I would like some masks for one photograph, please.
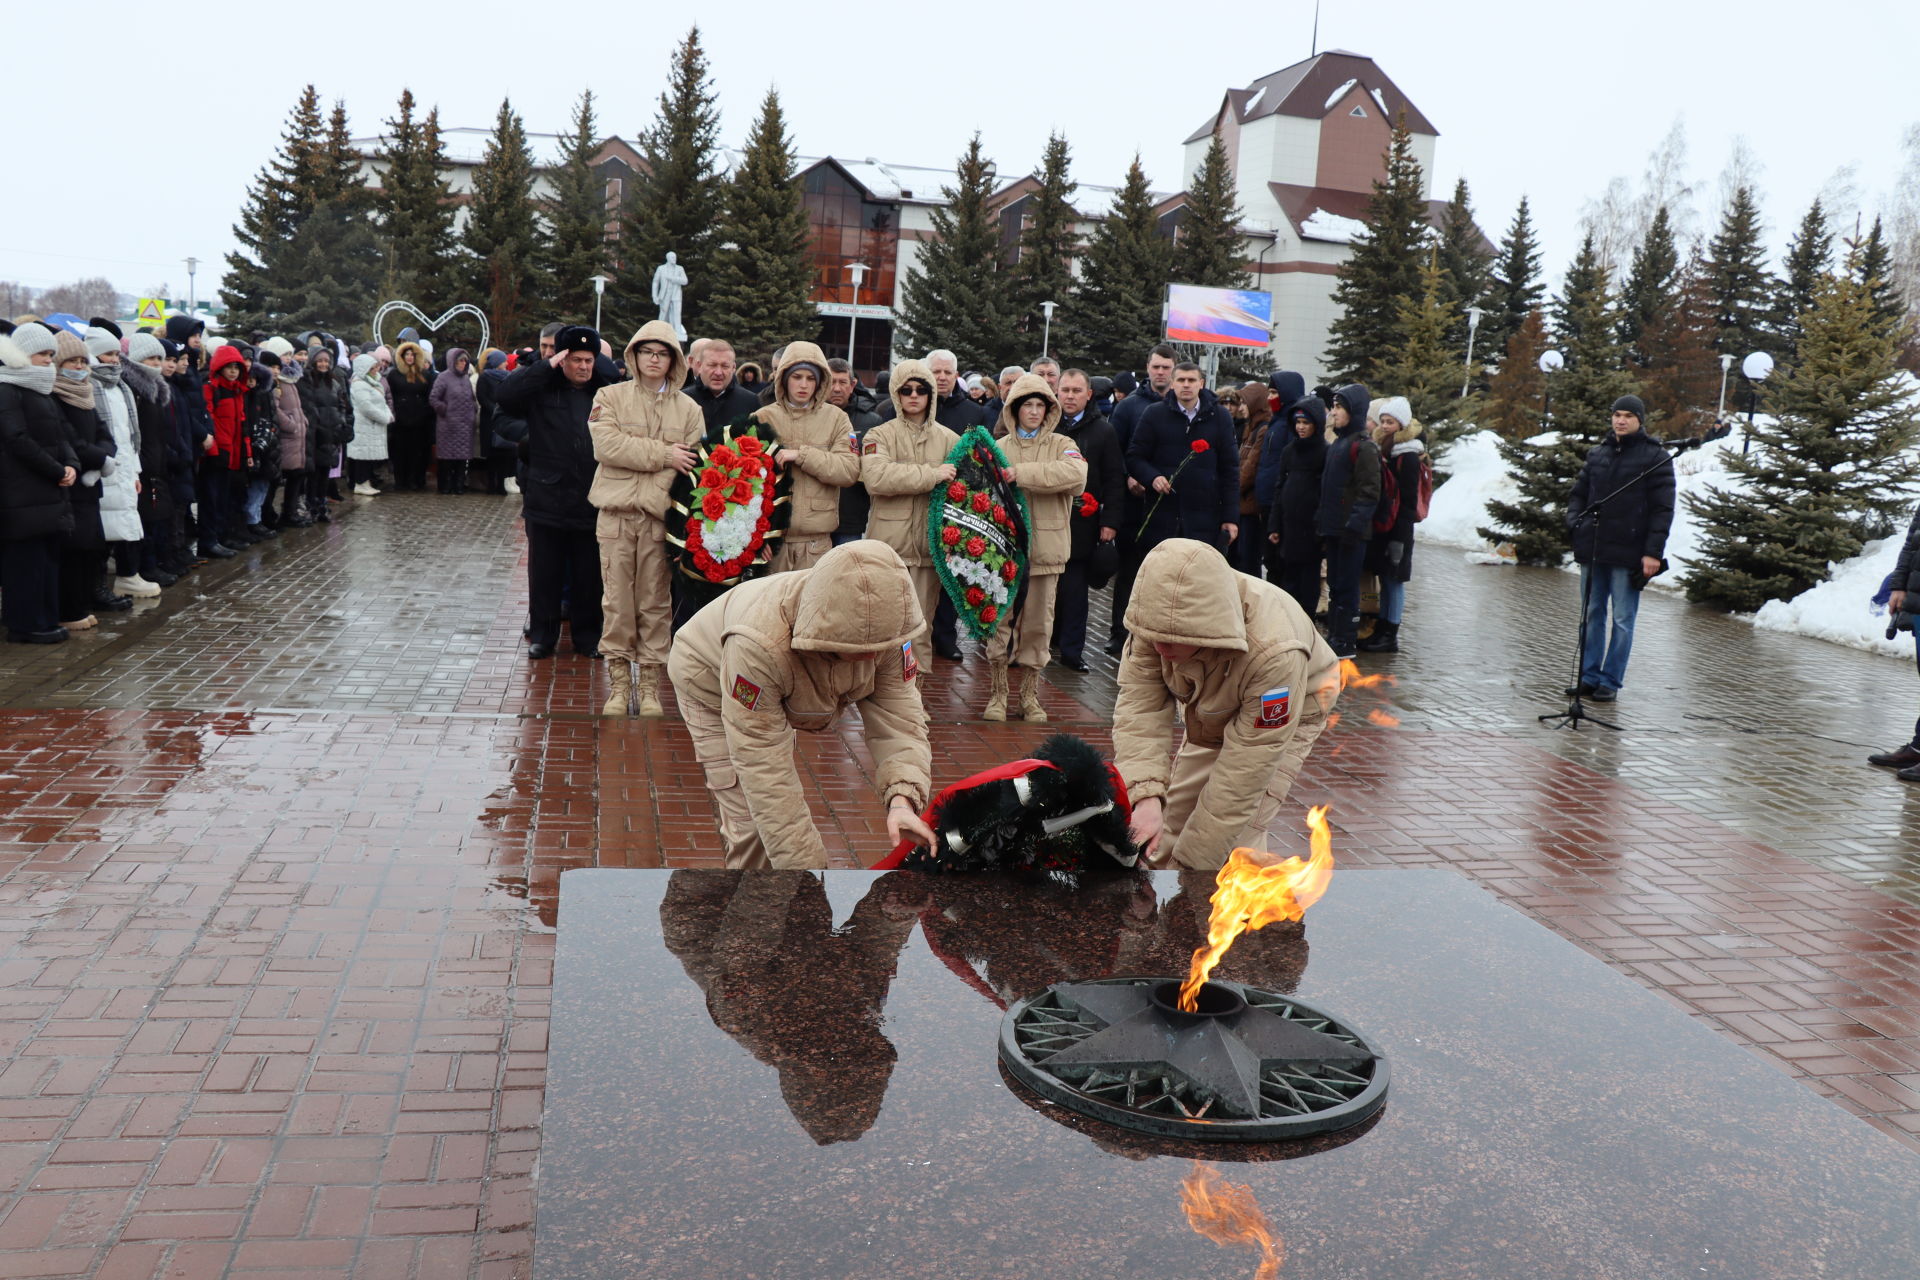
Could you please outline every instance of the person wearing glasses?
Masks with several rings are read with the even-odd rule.
[[[913,638],[916,659],[923,668],[929,663],[930,624],[942,591],[929,549],[927,532],[931,492],[939,485],[955,480],[956,468],[946,460],[959,436],[934,418],[935,376],[926,362],[907,358],[893,368],[889,388],[895,416],[868,430],[862,444],[861,479],[871,500],[866,537],[889,545],[906,564],[922,619],[922,628]]]

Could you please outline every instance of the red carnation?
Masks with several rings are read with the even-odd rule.
[[[974,495],[971,501],[971,507],[976,513],[985,514],[990,510],[992,503],[990,496],[985,493],[979,493]]]
[[[942,531],[942,540],[944,544],[950,547],[958,544],[961,538],[961,531],[956,527],[950,526]]]
[[[998,611],[996,606],[990,605],[980,611],[980,617],[982,622],[991,624],[997,621]]]
[[[1012,560],[1003,562],[1000,571],[1001,577],[1009,583],[1013,582],[1018,575],[1018,564]]]
[[[753,489],[751,483],[745,478],[733,480],[728,492],[731,501],[738,504],[745,504],[753,498]]]
[[[726,477],[722,471],[714,467],[708,467],[701,472],[700,479],[700,487],[708,489],[716,489],[726,482]]]
[[[966,486],[955,480],[949,484],[946,490],[946,496],[948,501],[957,503],[966,501],[967,492]]]
[[[749,457],[757,457],[763,453],[763,446],[759,438],[748,436],[735,440],[740,453]]]
[[[986,596],[982,588],[976,586],[968,588],[965,594],[966,603],[971,607],[977,608],[984,603]]]
[[[984,554],[986,547],[984,539],[976,535],[968,539],[965,545],[965,551],[970,557],[979,558]]]
[[[1081,496],[1079,502],[1079,514],[1084,517],[1090,517],[1097,513],[1099,506],[1097,498],[1090,492],[1084,492]]]
[[[1192,441],[1191,449],[1193,453],[1202,454],[1210,450],[1209,442],[1203,438]]]
[[[702,500],[701,509],[706,518],[712,521],[717,521],[726,515],[728,507],[725,497],[719,491],[709,491]]]
[[[734,466],[739,460],[739,455],[730,447],[723,445],[714,449],[711,454],[711,460],[719,466],[728,467]]]
[[[770,527],[770,522],[768,518],[763,515],[758,520],[756,524],[756,532],[763,535],[769,531]]]

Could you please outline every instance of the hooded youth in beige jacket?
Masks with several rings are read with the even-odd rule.
[[[941,588],[928,545],[928,522],[931,494],[936,487],[955,478],[956,471],[946,460],[959,437],[932,417],[937,394],[930,369],[923,361],[910,359],[895,365],[889,382],[896,417],[870,429],[865,437],[860,476],[872,500],[866,536],[892,548],[908,567],[921,613],[930,628]],[[925,384],[929,395],[917,401],[919,417],[911,416],[901,393],[908,383]],[[916,653],[924,667],[931,659],[925,630],[915,638]]]
[[[794,730],[828,731],[846,706],[858,704],[893,840],[907,830],[932,839],[916,815],[930,796],[931,752],[910,642],[925,622],[899,555],[880,543],[864,539],[832,549],[811,569],[757,579],[731,589],[688,622],[674,638],[667,669],[718,811],[728,868],[818,869],[827,866],[824,845],[807,806],[795,758]]]
[[[773,573],[809,567],[818,561],[831,544],[831,534],[838,528],[840,490],[859,479],[860,461],[853,444],[853,426],[844,412],[826,400],[829,375],[825,354],[812,342],[789,343],[774,373],[776,398],[753,415],[774,428],[779,435],[781,464],[792,467],[791,519],[772,564]],[[811,366],[818,382],[805,406],[792,403],[788,384],[794,370],[802,364]]]
[[[633,380],[603,387],[595,395],[587,423],[597,465],[588,500],[597,509],[596,528],[603,580],[605,625],[600,648],[609,660],[640,663],[643,691],[666,661],[671,621],[670,572],[664,541],[670,488],[676,474],[690,466],[690,450],[704,435],[704,418],[697,404],[681,392],[688,366],[671,325],[655,320],[641,327],[624,349]],[[664,345],[672,353],[664,380],[657,388],[642,384],[637,349],[644,343]]]
[[[1282,589],[1234,570],[1216,548],[1193,539],[1170,539],[1153,548],[1142,564],[1124,620],[1132,636],[1122,655],[1114,723],[1115,762],[1135,807],[1134,838],[1149,841],[1152,861],[1217,870],[1235,847],[1265,848],[1268,830],[1339,694],[1339,662],[1310,619]],[[1185,719],[1185,744],[1171,761],[1176,708]]]
[[[1070,519],[1074,503],[1085,490],[1089,466],[1072,440],[1055,432],[1062,415],[1058,400],[1048,383],[1038,375],[1024,374],[1013,384],[994,430],[1018,488],[1026,494],[1031,518],[1027,598],[1014,629],[1007,624],[1012,611],[1005,614],[988,647],[989,658],[997,664],[1006,662],[1009,648],[1032,679],[1047,662],[1058,576],[1064,571],[1071,549]],[[1018,426],[1020,402],[1036,395],[1048,405],[1045,417],[1032,438],[1024,438]]]

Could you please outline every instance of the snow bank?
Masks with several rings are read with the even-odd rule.
[[[1301,222],[1300,230],[1303,237],[1316,240],[1343,243],[1353,243],[1367,231],[1367,225],[1362,220],[1340,216],[1323,210],[1317,210]]]
[[[1912,658],[1914,639],[1904,635],[1894,642],[1885,641],[1886,612],[1870,603],[1883,578],[1892,568],[1903,538],[1896,536],[1869,544],[1858,557],[1833,566],[1831,579],[1790,600],[1770,602],[1749,619],[1756,627],[1812,637],[1903,658]],[[1481,430],[1456,439],[1438,465],[1451,476],[1435,490],[1428,520],[1416,527],[1419,541],[1464,549],[1471,563],[1508,563],[1477,530],[1491,523],[1486,507],[1489,500],[1518,501],[1518,490],[1498,452],[1496,433]],[[1705,541],[1705,527],[1686,502],[1686,495],[1702,495],[1710,488],[1730,490],[1739,482],[1726,468],[1726,456],[1740,449],[1742,435],[1736,433],[1675,458],[1678,503],[1667,551],[1672,570],[1654,581],[1653,588],[1680,592],[1685,569],[1699,560]]]

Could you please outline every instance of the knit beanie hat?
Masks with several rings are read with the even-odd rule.
[[[118,354],[121,349],[119,338],[106,330],[95,327],[91,327],[86,330],[83,341],[85,349],[89,355],[96,357],[112,352]]]
[[[285,338],[277,336],[268,339],[262,343],[260,348],[262,352],[269,352],[283,359],[293,354],[294,350],[293,345]]]
[[[132,362],[139,363],[152,358],[164,358],[166,353],[161,340],[151,333],[137,332],[127,341],[127,356]]]
[[[1405,396],[1393,396],[1373,403],[1374,415],[1379,418],[1391,416],[1401,429],[1411,424],[1412,416],[1409,402]]]
[[[16,344],[29,356],[43,352],[54,352],[57,348],[56,338],[52,330],[36,322],[29,322],[18,326],[12,335]]]
[[[78,337],[62,329],[55,336],[54,356],[56,366],[75,358],[86,359],[89,354],[86,344]]]
[[[1630,394],[1621,396],[1612,404],[1612,412],[1619,412],[1623,411],[1633,414],[1644,426],[1646,419],[1646,406],[1640,397]]]
[[[179,343],[169,338],[161,337],[159,340],[164,358],[177,358],[185,348]]]

